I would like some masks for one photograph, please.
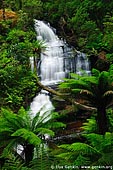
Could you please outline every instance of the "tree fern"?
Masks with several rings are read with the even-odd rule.
[[[84,143],[74,143],[72,144],[68,144],[60,145],[60,148],[62,148],[62,153],[61,153],[56,156],[59,157],[61,159],[67,160],[69,162],[73,165],[73,164],[76,165],[90,165],[90,164],[93,158],[94,159],[96,160],[96,159],[101,156],[100,152],[89,145]]]
[[[79,102],[81,104],[92,107],[97,109],[97,115],[96,117],[98,129],[98,133],[102,134],[104,135],[106,131],[108,131],[109,127],[108,129],[107,114],[106,109],[113,106],[113,75],[112,77],[113,66],[109,71],[105,71],[99,72],[98,70],[94,69],[92,71],[92,76],[79,76],[74,78],[74,74],[73,73],[73,78],[67,79],[63,82],[61,83],[59,87],[61,90],[62,93],[63,89],[62,91],[63,87],[64,89],[67,88],[69,92],[68,95],[68,97],[72,103],[76,105]],[[66,96],[65,99],[66,101]]]
[[[109,152],[113,149],[112,145],[113,143],[113,134],[109,132],[105,132],[107,133],[104,135],[105,136],[93,133],[85,135],[87,139],[90,143],[92,146],[101,151],[102,151],[106,152],[104,151]],[[110,150],[108,150],[109,147]]]
[[[101,153],[101,157],[96,161],[93,162],[94,165],[112,165],[113,159],[113,134],[109,132],[105,132],[107,133],[103,136],[104,135],[94,134],[95,133],[86,135],[86,137],[90,143],[90,147],[91,146],[97,150]]]
[[[38,146],[43,142],[47,142],[44,140],[46,139],[42,137],[45,135],[54,136],[54,134],[55,134],[53,130],[60,127],[65,127],[65,125],[63,123],[59,122],[57,122],[57,115],[58,117],[60,116],[56,113],[52,112],[51,114],[51,110],[48,110],[46,113],[40,114],[41,110],[33,117],[30,116],[29,111],[25,111],[24,108],[21,108],[18,113],[19,114],[15,114],[9,110],[5,109],[2,109],[1,115],[0,126],[0,145],[4,148],[2,156],[5,157],[6,157],[8,151],[14,151],[17,146],[20,145],[23,147],[23,151],[26,164],[30,164],[28,163],[32,160],[34,152],[34,148]]]
[[[83,143],[78,143],[68,144],[64,144],[60,146],[58,146],[62,149],[56,154],[58,158],[60,158],[63,162],[63,160],[66,161],[72,165],[74,165],[72,164],[80,166],[84,165],[88,166],[89,164],[90,166],[97,165],[105,165],[107,166],[112,165],[113,161],[113,134],[109,132],[107,132],[104,136],[102,135],[91,133],[93,134],[87,134],[85,135],[88,141],[86,142],[89,144]]]

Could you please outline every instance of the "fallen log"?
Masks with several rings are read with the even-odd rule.
[[[55,90],[49,87],[43,85],[38,79],[39,78],[35,78],[37,79],[37,85],[38,85],[43,89],[54,95],[55,95],[59,96],[65,100],[66,100],[73,103],[74,104],[81,109],[91,111],[95,111],[98,110],[94,107],[88,106],[75,101],[76,100],[72,101],[69,97],[66,97],[66,94],[58,92]]]

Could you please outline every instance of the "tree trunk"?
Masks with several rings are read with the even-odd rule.
[[[100,108],[97,108],[97,122],[99,134],[105,135],[104,134],[108,131],[107,118],[106,113],[106,109],[102,107],[98,107]]]
[[[33,158],[34,146],[30,144],[28,144],[24,147],[25,157],[25,161],[27,166],[30,162],[30,160],[31,162]]]

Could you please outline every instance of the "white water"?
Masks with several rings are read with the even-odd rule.
[[[85,54],[80,52],[75,53],[78,54],[75,56],[71,49],[72,48],[67,47],[65,42],[64,42],[58,38],[58,37],[50,26],[50,25],[44,23],[43,21],[35,20],[35,28],[37,35],[37,40],[44,40],[47,47],[45,51],[41,53],[41,59],[39,63],[40,75],[38,75],[41,79],[41,83],[45,85],[52,85],[57,83],[61,81],[66,77],[69,72],[75,72],[78,74],[82,74],[82,70],[83,70],[88,74],[90,74],[89,62]],[[45,91],[41,91],[41,93],[37,96],[36,96],[31,104],[31,114],[35,115],[40,109],[41,107],[44,108],[41,112],[42,116],[47,109],[50,114],[51,111],[49,111],[54,109],[49,97]],[[33,59],[31,64],[33,70]]]
[[[76,59],[76,73],[80,75],[85,74],[83,73],[90,75],[91,74],[89,62],[87,56],[86,58],[86,54],[79,52],[78,53]]]
[[[50,115],[52,110],[54,110],[54,108],[51,102],[47,91],[43,90],[41,90],[41,92],[36,96],[31,104],[30,108],[31,112],[30,113],[32,119],[35,115],[36,115],[38,111],[40,112],[40,116],[46,117]]]
[[[40,71],[40,75],[41,80],[40,80],[42,84],[47,85],[52,85],[61,81],[62,81],[65,76],[65,73],[63,69],[63,51],[62,46],[63,44],[55,34],[51,28],[46,24],[42,21],[39,21],[35,20],[35,29],[37,33],[37,40],[41,40],[45,41],[46,47],[47,47],[45,51],[41,53],[41,58],[39,66]],[[54,108],[50,100],[49,96],[46,91],[42,90],[38,96],[36,96],[31,104],[30,108],[31,112],[31,115],[35,116],[38,111],[40,111],[40,114],[40,115],[44,115],[45,112],[48,112],[45,114],[50,114],[53,109],[54,111]],[[33,66],[33,63],[31,63],[32,65]],[[40,110],[42,108],[41,112]],[[31,68],[33,69],[33,67]]]
[[[46,52],[45,50],[42,54],[41,52],[40,69],[40,76],[42,84],[47,85],[53,84],[62,80],[65,76],[65,74],[63,66],[63,51],[62,46],[64,46],[63,42],[59,40],[58,36],[54,33],[51,27],[50,27],[42,21],[37,21],[36,19],[35,23],[35,27],[37,34],[37,39],[45,41],[46,47],[47,45]]]

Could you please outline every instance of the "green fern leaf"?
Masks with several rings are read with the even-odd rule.
[[[21,127],[21,123],[20,125],[21,120],[20,122],[19,119],[17,115],[10,111],[6,109],[2,109],[2,114],[4,119],[8,124],[10,126],[15,129],[17,129]]]
[[[69,160],[72,158],[72,153],[70,152],[65,152],[67,153],[62,153],[55,156],[58,158],[63,159],[68,161]],[[75,158],[76,158],[76,157],[75,156]]]
[[[87,144],[83,143],[74,143],[70,145],[62,145],[59,147],[66,149],[70,151],[79,153],[80,155],[80,153],[83,154],[93,154],[91,155],[96,154],[100,154],[97,150]]]
[[[55,134],[52,130],[44,128],[39,128],[35,129],[35,134],[40,135],[41,134],[42,135],[47,134],[51,136],[54,136]]]
[[[76,159],[73,164],[77,166],[83,166],[83,165],[88,167],[88,165],[91,165],[91,162],[89,157],[81,155],[80,153]]]
[[[34,145],[35,146],[39,145],[41,143],[41,139],[36,135],[34,133],[23,128],[21,129],[20,129],[13,133],[11,136],[17,136],[22,138],[28,141],[29,143]]]
[[[103,141],[103,137],[104,139],[103,135],[93,133],[89,134],[85,135],[85,136],[91,144],[91,145],[97,149],[97,150],[101,150]]]
[[[84,122],[82,127],[84,131],[86,131],[88,133],[93,133],[97,132],[97,126],[95,118],[94,118],[87,119],[87,122]]]
[[[92,75],[98,78],[100,73],[100,71],[94,68],[92,70]]]

